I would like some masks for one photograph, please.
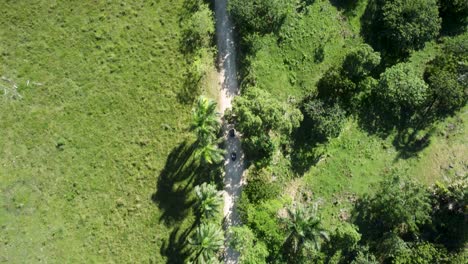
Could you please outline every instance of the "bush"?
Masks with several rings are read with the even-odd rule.
[[[335,102],[343,102],[346,104],[353,95],[357,92],[357,88],[355,83],[344,75],[340,69],[333,68],[325,73],[325,74],[320,80],[317,86],[318,94],[318,98],[324,101],[332,103]]]
[[[381,182],[380,186],[374,195],[364,197],[358,202],[354,212],[354,220],[359,227],[366,239],[372,238],[373,239],[382,237],[383,234],[390,232],[401,236],[419,234],[420,228],[426,224],[430,223],[431,206],[428,192],[424,187],[411,181],[402,179],[400,176],[395,175]]]
[[[429,96],[429,92],[427,84],[422,79],[416,71],[410,64],[400,63],[386,70],[380,77],[379,83],[374,91],[380,99],[381,106],[394,113],[398,117],[408,120],[424,106]]]
[[[343,64],[343,71],[345,75],[349,78],[353,80],[358,80],[363,78],[370,74],[375,67],[379,65],[381,60],[380,53],[373,50],[372,47],[366,44],[362,44],[355,49],[350,52],[346,57]]]
[[[247,183],[243,190],[243,193],[248,196],[249,200],[253,203],[257,203],[263,201],[275,198],[280,194],[280,186],[274,182],[272,182],[272,172],[267,168],[255,168],[248,174]]]
[[[239,263],[244,264],[259,264],[266,263],[266,259],[268,256],[268,251],[266,245],[262,242],[258,240],[252,230],[245,226],[235,226],[230,229],[232,238],[231,242],[231,246],[235,249],[240,253]]]
[[[431,201],[433,209],[432,217],[433,229],[433,236],[438,243],[443,243],[449,250],[458,250],[463,248],[466,242],[468,235],[466,216],[468,215],[468,210],[466,206],[468,203],[468,190],[466,184],[462,181],[456,181],[447,186],[440,183],[436,183],[431,190]]]
[[[282,0],[231,0],[229,3],[229,10],[238,29],[243,35],[255,32],[262,33],[268,33],[277,30],[281,25],[287,14],[289,5],[288,1]]]
[[[444,116],[445,115],[452,114],[464,106],[468,100],[468,66],[466,63],[468,60],[468,38],[461,38],[456,41],[452,41],[447,43],[444,49],[444,53],[438,56],[432,61],[428,65],[425,71],[424,77],[428,84],[431,94],[431,105],[429,106],[436,114]]]
[[[273,155],[276,148],[269,136],[265,135],[258,136],[254,136],[248,137],[243,140],[242,145],[245,149],[245,153],[252,161],[256,161],[262,164],[268,164],[271,160]]]
[[[187,51],[194,51],[199,48],[208,48],[212,40],[215,29],[213,15],[210,9],[207,4],[201,4],[198,11],[192,14],[190,18],[186,22],[184,26],[183,35],[184,35],[185,47]]]
[[[317,137],[330,138],[337,137],[340,133],[346,119],[345,113],[338,104],[328,105],[325,104],[320,100],[315,99],[305,103],[303,106],[305,112],[305,116],[310,119],[313,126],[313,132]]]

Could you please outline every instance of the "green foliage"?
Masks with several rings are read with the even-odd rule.
[[[440,183],[436,183],[431,190],[431,196],[433,211],[432,216],[433,230],[435,239],[437,242],[442,243],[449,249],[454,250],[458,250],[463,248],[467,241],[468,235],[468,230],[465,228],[467,223],[466,217],[468,214],[468,210],[467,206],[468,202],[468,190],[466,181],[460,180],[454,182],[447,186]]]
[[[242,132],[245,139],[243,143],[251,159],[264,159],[269,160],[274,150],[270,137],[270,133],[275,132],[281,135],[290,135],[293,129],[298,127],[303,118],[302,113],[293,105],[284,103],[279,101],[266,91],[258,88],[253,87],[246,90],[242,95],[235,98],[233,104],[232,112],[228,114],[228,119],[237,123],[237,129]]]
[[[453,21],[465,27],[467,27],[466,26],[468,22],[468,5],[466,1],[464,0],[439,0],[440,9],[441,15],[444,21],[444,22],[449,21]]]
[[[220,227],[215,224],[211,223],[206,224],[202,223],[201,225],[196,228],[194,233],[188,240],[192,253],[192,258],[191,256],[192,263],[201,264],[217,263],[217,255],[223,246],[224,244],[224,233]]]
[[[431,108],[436,114],[444,116],[448,114],[452,114],[457,110],[464,106],[468,100],[468,43],[468,38],[460,38],[458,42],[449,42],[444,49],[444,53],[438,56],[428,64],[424,76],[429,86],[431,93]]]
[[[349,263],[354,264],[379,264],[374,255],[368,251],[368,248],[363,250],[362,249],[357,252],[356,257]]]
[[[267,200],[275,198],[280,194],[280,186],[276,183],[271,181],[273,176],[271,170],[267,167],[265,168],[254,168],[249,172],[246,185],[243,189],[243,194],[247,196],[252,203],[256,203]]]
[[[283,205],[280,201],[276,200],[268,200],[270,201],[262,202],[256,205],[246,203],[243,208],[245,216],[243,220],[245,224],[249,226],[259,239],[267,245],[270,256],[275,256],[279,251],[284,241],[285,236],[282,231],[280,223],[276,215]],[[244,203],[249,201],[243,195]]]
[[[380,103],[383,107],[393,111],[396,116],[401,115],[403,119],[410,117],[426,103],[429,95],[428,86],[410,64],[400,63],[386,70],[380,77],[379,83],[374,91],[380,99]]]
[[[362,44],[356,48],[351,51],[346,57],[343,63],[343,73],[349,78],[353,80],[358,80],[363,78],[367,76],[379,65],[381,60],[380,53],[373,50],[372,47],[366,44]]]
[[[206,165],[210,165],[217,164],[221,163],[224,159],[225,150],[219,148],[217,144],[209,142],[206,142],[202,145],[197,145],[197,147],[194,153],[194,157],[198,160],[199,160],[201,164]]]
[[[313,129],[312,133],[320,137],[329,138],[337,137],[340,133],[343,127],[346,118],[344,110],[336,103],[331,106],[325,104],[320,100],[314,99],[310,101],[305,103],[304,103],[303,107],[307,118],[311,120]]]
[[[220,211],[220,207],[223,201],[222,193],[216,189],[216,186],[212,184],[205,183],[195,186],[194,190],[197,198],[196,205],[197,210],[202,219],[208,219],[213,217],[217,215]]]
[[[231,246],[235,249],[240,253],[239,263],[244,264],[266,264],[266,259],[268,256],[268,250],[265,244],[257,239],[252,231],[246,226],[236,226],[231,228],[231,234],[230,234],[232,238],[231,242]]]
[[[358,231],[357,227],[351,224],[345,222],[341,225],[338,226],[332,235],[330,239],[330,243],[332,248],[336,251],[342,251],[345,255],[348,254],[356,249],[358,245],[358,243],[361,239],[361,235]]]
[[[198,10],[192,14],[190,18],[186,22],[184,26],[184,36],[185,46],[189,48],[190,52],[200,48],[208,48],[212,40],[215,29],[213,16],[212,12],[207,4],[200,4]]]
[[[234,99],[233,108],[233,115],[238,124],[237,128],[246,136],[267,134],[271,131],[274,131],[278,133],[289,134],[291,133],[293,129],[298,127],[303,118],[301,112],[291,104],[287,104],[279,101],[269,93],[262,89],[253,87],[247,89],[242,95]]]
[[[447,255],[446,250],[442,247],[437,247],[430,243],[424,242],[422,243],[418,243],[412,246],[410,250],[402,252],[402,254],[396,255],[392,263],[399,264],[423,264],[442,263],[446,262]]]
[[[340,69],[332,68],[322,77],[317,85],[318,93],[318,98],[319,98],[328,102],[339,102],[348,103],[350,99],[357,91],[357,87],[355,83],[344,74]]]
[[[441,21],[436,0],[416,0],[412,1],[400,0],[391,0],[387,1],[381,0],[375,0],[369,4],[371,14],[369,14],[371,27],[367,29],[372,36],[373,40],[377,45],[395,55],[404,55],[413,50],[417,50],[423,48],[426,42],[432,40],[438,36],[441,25]]]
[[[190,125],[190,131],[194,132],[200,145],[205,145],[215,139],[219,129],[220,123],[219,124],[218,114],[216,111],[216,102],[210,99],[200,96],[196,102],[195,106],[192,110],[192,121]]]
[[[382,181],[377,191],[374,195],[364,197],[358,205],[355,217],[357,216],[357,223],[361,231],[366,232],[363,234],[373,237],[379,237],[388,232],[393,232],[399,235],[418,235],[420,232],[420,227],[430,222],[430,218],[431,206],[429,196],[425,188],[411,181],[403,179],[399,176],[394,175]]]
[[[244,35],[255,32],[266,33],[277,30],[281,25],[289,9],[289,3],[285,0],[233,0],[229,2],[229,10],[240,32]]]
[[[311,250],[312,252],[320,251],[323,240],[329,240],[328,233],[321,226],[321,220],[316,213],[316,208],[304,207],[301,204],[292,209],[287,208],[287,218],[283,219],[286,229],[287,234],[288,234],[283,246],[283,250],[286,258],[292,262],[297,261],[307,254],[306,252]]]
[[[244,149],[247,156],[253,160],[257,160],[259,164],[267,165],[271,160],[276,147],[273,142],[271,138],[267,135],[261,135],[259,136],[252,136],[244,139],[243,144]]]

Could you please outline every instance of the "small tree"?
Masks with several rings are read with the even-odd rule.
[[[468,37],[460,37],[462,38],[457,38],[445,44],[444,52],[428,64],[424,75],[429,87],[431,94],[431,102],[428,110],[432,110],[439,115],[444,115],[451,114],[465,105],[468,100],[468,66],[466,63],[468,60]]]
[[[195,192],[197,200],[196,207],[199,214],[201,218],[206,219],[213,217],[218,213],[223,200],[222,193],[216,189],[216,186],[211,184],[203,183],[203,184],[195,186]]]
[[[345,113],[338,104],[334,104],[330,106],[325,104],[320,100],[315,99],[305,103],[303,107],[307,118],[308,118],[312,121],[313,129],[312,133],[319,137],[326,138],[330,138],[337,137],[340,133],[346,119]]]
[[[223,246],[224,242],[224,234],[221,228],[216,225],[212,223],[202,224],[196,228],[195,233],[189,238],[188,242],[191,247],[192,251],[192,258],[193,263],[202,264],[206,264],[217,263],[218,261],[217,255]]]
[[[346,57],[343,64],[343,71],[350,79],[354,80],[358,80],[363,78],[370,74],[375,67],[379,65],[381,60],[380,53],[373,50],[372,47],[366,44],[362,44],[350,52]]]
[[[355,221],[367,239],[380,238],[384,233],[392,232],[399,235],[418,235],[420,231],[420,227],[431,222],[430,218],[431,206],[427,190],[422,186],[408,180],[403,180],[400,176],[394,175],[382,182],[374,195],[370,196],[366,196],[357,203],[354,216]]]
[[[398,117],[408,120],[424,106],[429,96],[428,86],[410,64],[400,63],[386,70],[380,77],[379,83],[376,87],[375,92],[381,100],[380,101],[381,105],[394,113]]]

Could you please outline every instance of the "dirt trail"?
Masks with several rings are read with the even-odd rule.
[[[234,28],[232,22],[227,13],[227,0],[215,0],[216,31],[221,88],[220,89],[219,104],[222,114],[227,109],[231,107],[232,100],[239,92],[237,76],[236,59],[236,53],[233,35]],[[241,143],[238,135],[235,137],[228,137],[228,131],[234,126],[230,124],[224,123],[223,128],[226,141],[226,148],[227,152],[226,157],[224,183],[225,188],[224,197],[224,206],[225,228],[227,230],[232,226],[240,223],[239,216],[235,209],[235,204],[241,192],[242,178],[245,166],[244,161],[244,154],[241,148]],[[228,247],[229,237],[226,237],[225,263],[231,264],[238,263],[239,253]],[[237,158],[234,162],[229,158],[232,152],[237,153]]]

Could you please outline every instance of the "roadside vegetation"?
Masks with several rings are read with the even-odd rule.
[[[466,256],[467,178],[466,103],[468,99],[468,59],[467,6],[456,1],[440,0],[402,1],[398,0],[314,1],[291,0],[287,1],[233,0],[230,4],[230,11],[237,26],[241,61],[242,95],[234,100],[233,109],[226,114],[229,119],[243,135],[243,144],[249,164],[246,180],[238,206],[244,226],[233,228],[233,245],[241,254],[241,263],[461,263]],[[247,238],[256,248],[243,246]]]

